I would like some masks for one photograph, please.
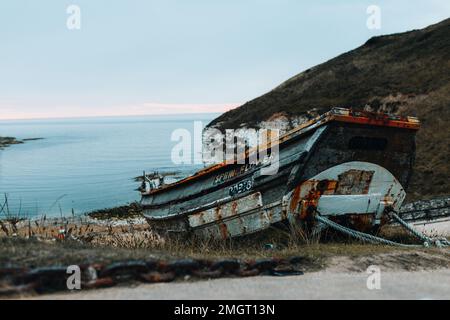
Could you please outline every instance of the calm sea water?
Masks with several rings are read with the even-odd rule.
[[[178,128],[184,128],[193,133],[193,121],[202,121],[204,126],[218,114],[202,114],[197,115],[93,118],[79,119],[0,121],[0,136],[13,136],[19,139],[32,138],[45,138],[41,140],[29,141],[20,145],[15,145],[0,151],[0,206],[4,201],[4,192],[8,195],[10,211],[36,217],[45,214],[49,216],[60,215],[60,207],[64,215],[70,215],[72,208],[77,215],[92,210],[122,205],[139,199],[139,193],[135,190],[140,184],[132,179],[146,171],[180,171],[182,175],[187,175],[202,167],[192,165],[179,167],[171,162],[171,149],[177,143],[171,141],[171,132]]]

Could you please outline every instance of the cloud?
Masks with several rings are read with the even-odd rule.
[[[30,106],[26,106],[16,103],[2,103],[0,100],[0,120],[17,119],[59,118],[80,117],[113,116],[157,115],[170,114],[184,114],[207,113],[222,113],[237,107],[242,103],[217,103],[213,104],[179,103],[171,103],[145,102],[137,104],[128,105],[94,106],[52,105],[40,106],[36,105]]]

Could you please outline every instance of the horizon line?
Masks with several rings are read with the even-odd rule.
[[[177,115],[200,114],[222,114],[228,111],[236,108],[242,105],[242,103],[214,103],[210,104],[200,103],[182,103],[182,104],[151,102],[144,102],[139,104],[110,106],[108,109],[87,111],[75,106],[66,106],[62,108],[66,112],[51,112],[47,107],[43,107],[39,112],[15,112],[13,107],[6,107],[3,117],[0,115],[0,121],[40,120],[61,119],[89,118],[112,117],[125,117],[154,116]],[[0,114],[1,114],[2,107],[0,105]]]
[[[173,113],[159,113],[137,114],[127,114],[97,115],[84,115],[62,116],[57,116],[51,117],[45,116],[41,117],[17,118],[0,118],[0,122],[5,121],[24,121],[31,120],[29,121],[36,120],[53,120],[76,119],[99,118],[109,118],[132,117],[136,117],[143,116],[141,117],[155,116],[159,116],[182,115],[193,115],[198,114],[196,115],[207,114],[222,114],[225,112],[212,111],[214,112],[195,112]]]

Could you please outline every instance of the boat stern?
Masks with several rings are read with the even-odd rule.
[[[380,225],[385,221],[385,213],[392,210],[398,211],[406,196],[406,192],[398,180],[386,169],[376,164],[366,162],[354,161],[341,164],[330,168],[303,182],[285,196],[283,200],[287,214],[292,219],[305,221],[312,215],[318,213],[324,216],[332,216],[338,219],[346,219],[359,230],[368,230]]]

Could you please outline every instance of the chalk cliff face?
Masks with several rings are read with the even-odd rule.
[[[437,196],[450,194],[450,116],[450,18],[439,23],[420,30],[371,38],[362,46],[303,72],[286,81],[268,93],[222,115],[208,125],[219,129],[228,128],[251,127],[260,128],[275,127],[285,131],[328,110],[332,107],[341,107],[388,112],[396,114],[418,116],[423,124],[417,136],[417,150],[415,171],[409,190],[409,199],[429,198]]]

